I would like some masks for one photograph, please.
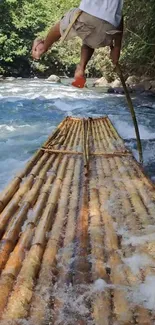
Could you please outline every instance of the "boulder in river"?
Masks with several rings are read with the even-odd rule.
[[[127,86],[132,87],[133,87],[140,83],[140,78],[135,75],[131,75],[133,76],[129,76],[126,81]]]
[[[109,85],[109,84],[106,78],[104,77],[102,77],[98,79],[93,83],[95,84],[92,84],[96,87],[108,87]]]
[[[113,88],[123,87],[122,86],[121,81],[118,79],[116,79],[109,85]]]
[[[56,83],[60,83],[61,81],[60,77],[59,77],[55,75],[51,75],[46,79],[49,81],[55,82]]]
[[[13,81],[17,78],[13,77],[6,77],[5,79],[8,81]]]

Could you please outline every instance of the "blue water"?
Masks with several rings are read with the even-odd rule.
[[[128,146],[133,152],[136,158],[138,158],[136,147],[135,134],[132,122],[124,96],[120,95],[107,94],[88,89],[82,90],[77,90],[72,87],[63,85],[56,84],[43,80],[16,80],[12,81],[1,81],[0,84],[0,174],[0,190],[2,190],[18,171],[24,166],[26,162],[42,144],[62,119],[67,115],[76,116],[90,116],[95,117],[108,115],[114,124],[119,133],[123,138]],[[134,96],[133,100],[140,129],[144,153],[144,168],[153,181],[155,177],[155,98],[138,96]]]

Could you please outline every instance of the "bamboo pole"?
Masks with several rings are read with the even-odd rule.
[[[141,307],[137,307],[136,317],[138,324],[151,324],[151,318],[147,310]],[[126,274],[128,274],[128,281],[129,281],[131,285],[135,286],[137,281],[137,277],[132,274],[131,275],[131,271],[127,270],[127,266],[126,268]],[[133,225],[133,217],[131,220],[132,226],[132,230],[134,234],[135,229],[135,225]],[[118,170],[115,165],[111,164],[113,165],[109,164],[111,165],[111,169],[112,171],[114,167],[115,172],[116,171]],[[122,201],[124,204],[125,202],[125,209],[126,207],[126,202],[129,209],[129,206],[128,201],[126,201],[124,202],[124,196]],[[108,160],[112,163],[113,161],[113,159]],[[119,189],[121,192],[120,183],[119,185]],[[103,165],[104,167],[104,163],[103,161]],[[129,251],[130,251],[129,247],[128,250]],[[128,208],[127,211],[129,211]],[[143,319],[142,317],[143,314]],[[115,184],[115,181],[114,182]],[[118,220],[117,221],[118,223]]]
[[[107,126],[108,127],[109,127],[112,132],[112,133],[116,140],[118,140],[121,145],[126,149],[124,150],[127,150],[124,144],[124,142],[122,138],[120,136],[118,132],[115,128],[113,124],[109,118],[107,116],[105,119]],[[102,123],[102,120],[101,121]]]
[[[0,319],[2,316],[3,312],[8,300],[9,295],[13,287],[13,285],[22,265],[22,263],[25,257],[26,251],[29,249],[33,234],[34,230],[34,226],[30,223],[23,235],[20,239],[14,251],[10,257],[7,264],[6,263],[6,267],[2,273],[2,275],[0,279],[0,289],[1,287],[0,294]]]
[[[9,203],[3,211],[0,216],[0,235],[1,237],[4,232],[5,228],[13,214],[14,213],[15,213],[19,206],[19,203],[20,201],[28,190],[32,187],[34,180],[40,170],[49,156],[49,154],[47,153],[45,153],[33,168],[31,172],[25,182],[23,182],[18,190]]]
[[[104,206],[101,210],[102,216],[102,220],[104,225],[105,233],[105,248],[107,252],[108,256],[108,263],[111,268],[111,272],[110,276],[113,286],[122,286],[122,289],[114,289],[113,292],[114,298],[113,296],[114,312],[114,318],[116,318],[118,322],[121,322],[126,325],[133,321],[133,317],[130,306],[127,300],[126,293],[122,290],[127,284],[126,277],[122,269],[120,273],[120,268],[122,263],[120,258],[117,252],[119,248],[118,245],[118,241],[116,233],[114,229],[113,222],[111,215],[105,210]],[[104,183],[105,182],[104,177],[103,170],[98,169],[101,163],[98,158],[97,166],[97,172],[100,171],[98,174],[99,184],[99,193],[100,203],[102,206],[102,202],[108,202],[109,198],[109,194]]]
[[[32,303],[31,315],[30,319],[40,325],[44,323],[45,319],[49,318],[51,314],[48,305],[48,301],[44,299],[44,295],[45,291],[48,292],[52,289],[52,279],[54,275],[56,267],[56,255],[60,246],[62,238],[62,228],[64,223],[66,219],[67,213],[66,209],[68,209],[68,216],[67,221],[70,217],[75,218],[77,211],[77,203],[73,200],[78,200],[78,196],[75,191],[78,191],[78,185],[80,174],[81,166],[80,159],[76,159],[71,158],[68,165],[65,178],[63,182],[62,193],[59,202],[57,215],[54,223],[52,229],[49,241],[47,247],[45,251],[38,283],[38,287],[36,289]],[[80,121],[74,142],[74,146],[80,144],[80,138],[79,138],[81,127],[81,123]],[[65,232],[67,237],[67,232],[71,233],[73,229],[70,222],[68,220],[68,231]],[[73,195],[70,197],[68,196],[70,190]],[[73,210],[70,211],[72,205],[74,201]],[[68,199],[70,201],[69,205],[67,206]],[[72,190],[69,189],[72,183]],[[64,241],[65,248],[66,247],[65,240]],[[39,295],[37,294],[39,289]],[[75,170],[73,169],[75,165]],[[72,176],[74,172],[74,177]],[[49,300],[51,299],[49,295]],[[66,251],[65,249],[64,255]],[[48,271],[51,270],[51,272]],[[61,276],[62,279],[62,273]]]
[[[105,169],[105,163],[102,167],[102,158],[97,157],[96,162],[98,179],[99,191],[99,198],[101,207],[100,209],[103,223],[105,231],[105,249],[109,257],[108,263],[110,264],[111,268],[111,272],[112,272],[110,277],[114,285],[125,285],[126,283],[125,276],[122,271],[121,274],[118,270],[119,266],[121,263],[117,253],[115,253],[118,249],[118,243],[117,236],[114,230],[113,225],[113,221],[111,217],[105,207],[104,207],[102,202],[108,202],[110,193],[107,187],[105,180],[105,175],[107,175],[107,169],[109,177],[112,171],[108,170],[109,168],[108,163]],[[130,307],[126,298],[125,294],[122,290],[114,289],[114,296],[113,300],[114,308],[114,315],[118,322],[124,322],[124,324],[129,324],[132,320],[132,314],[130,311]],[[108,177],[108,184],[110,180]],[[99,142],[99,137],[98,140]]]
[[[111,143],[109,136],[107,128],[106,129],[105,125],[104,123],[104,128],[102,128],[102,130],[103,134],[102,132],[103,137],[102,138],[106,140],[106,151],[115,151],[115,147],[113,143],[112,141]],[[97,134],[101,132],[100,129],[98,130],[100,124],[99,123],[101,122],[97,121],[96,121],[95,125],[96,133]],[[102,141],[100,144],[100,148],[102,148]]]
[[[96,167],[95,164],[95,160],[92,161],[91,168],[90,180],[89,187],[90,195],[89,205],[90,223],[89,228],[91,247],[92,271],[92,277],[94,282],[99,279],[102,279],[107,282],[109,281],[105,267],[105,263],[104,240],[104,231],[103,226],[101,220],[101,216],[99,200],[97,186],[97,176],[95,172]],[[93,309],[93,317],[96,325],[109,325],[111,313],[111,296],[109,290],[105,292],[95,292],[92,303]]]
[[[53,278],[55,277],[55,273],[58,272],[58,268],[56,260],[56,256],[60,248],[63,232],[63,227],[68,218],[67,218],[69,207],[68,203],[69,197],[70,188],[72,181],[73,173],[75,174],[76,170],[77,170],[76,166],[79,161],[77,161],[75,167],[75,171],[74,168],[75,160],[71,158],[68,167],[62,188],[62,193],[59,202],[58,210],[56,218],[52,228],[51,234],[45,251],[38,283],[38,285],[35,291],[32,303],[32,308],[30,314],[30,319],[34,322],[40,325],[44,324],[45,318],[48,322],[49,317],[51,317],[52,312],[50,306],[49,308],[50,303],[53,283]],[[45,292],[49,294],[49,299],[45,298]],[[39,289],[39,295],[37,294]]]
[[[46,229],[46,232],[48,228],[48,224],[50,224],[51,220],[51,214],[53,214],[55,209],[55,202],[57,201],[59,194],[59,190],[64,177],[65,169],[67,165],[68,161],[68,157],[65,156],[62,161],[61,166],[60,166],[58,171],[59,173],[57,177],[55,186],[56,190],[53,189],[51,196],[50,194],[49,203],[48,201],[45,211],[46,218],[44,215],[40,222],[41,222],[41,225],[37,228],[35,237],[34,242],[34,244],[41,244],[43,240],[44,242],[45,232],[42,232],[42,229]],[[72,131],[72,134],[68,143],[67,146],[68,147],[72,146],[72,145],[74,141],[76,129]],[[49,204],[51,208],[49,209]],[[50,214],[49,212],[50,210]]]
[[[22,265],[22,262],[25,256],[26,250],[29,246],[29,239],[32,238],[35,228],[34,228],[41,214],[47,200],[50,191],[50,187],[56,176],[56,172],[60,161],[60,156],[58,156],[52,168],[53,173],[52,174],[47,180],[42,189],[40,193],[40,195],[36,204],[34,208],[33,215],[31,220],[27,225],[26,229],[23,234],[22,234],[18,243],[15,249],[11,255],[7,263],[5,268],[2,273],[2,276],[0,280],[0,286],[2,289],[0,292],[0,315],[2,315],[2,313],[7,302],[8,296],[13,287],[14,281],[19,272]]]
[[[80,159],[77,168],[77,173],[75,173],[73,185],[75,188],[73,192],[74,194],[71,199],[70,204],[66,233],[63,248],[64,246],[63,253],[61,260],[62,266],[59,271],[58,288],[58,293],[60,287],[62,291],[66,292],[67,287],[69,291],[69,285],[72,281],[76,291],[77,283],[84,283],[88,281],[88,272],[89,264],[87,260],[87,254],[83,247],[87,248],[86,247],[87,237],[87,224],[86,199],[87,195],[86,190],[86,179],[85,181],[83,191],[84,189],[84,197],[81,209],[80,210],[77,222],[77,231],[75,232],[76,227],[75,223],[77,212],[77,208],[79,200],[79,181],[80,163]],[[63,315],[67,301],[62,301],[60,296],[56,294],[56,297],[54,303],[54,324],[56,324],[59,319]],[[74,268],[75,272],[74,277],[72,277],[70,267],[72,267],[70,262],[73,255],[75,249],[76,249],[75,256]],[[86,322],[80,314],[77,314],[77,324],[86,324]],[[84,146],[86,143],[84,139],[84,125],[82,125],[83,132],[80,141]],[[74,248],[73,241],[75,235],[76,246],[78,247]],[[82,291],[81,285],[78,290],[80,295],[82,295]],[[72,309],[67,317],[72,317]],[[85,165],[85,172],[87,175],[87,168]]]
[[[123,169],[122,178],[123,178],[127,188],[127,190],[129,194],[132,204],[138,215],[141,220],[142,224],[148,224],[146,217],[148,214],[146,207],[138,194],[137,190],[134,185],[133,182],[133,181],[129,176],[128,172],[126,168]],[[119,169],[123,166],[122,162],[123,161],[119,159],[121,158],[116,157],[115,159],[117,168]]]
[[[57,149],[61,148],[61,147],[64,143],[69,131],[70,131],[70,127],[75,127],[73,126],[77,124],[76,123],[75,120],[72,124],[71,122],[68,118],[66,121],[66,122],[58,134],[55,138],[54,140],[49,141],[47,145],[43,146],[44,149],[44,147],[47,148],[51,149],[49,148]]]
[[[45,147],[49,145],[48,144],[54,140],[55,140],[55,139],[64,129],[64,128],[68,122],[68,117],[66,117],[57,127],[55,131],[53,132],[52,136],[50,135],[47,140],[44,144]]]
[[[109,160],[109,167],[111,170],[115,170],[115,176],[113,177],[113,181],[114,185],[112,186],[116,189],[116,193],[119,193],[119,199],[120,203],[119,214],[118,213],[118,209],[116,210],[117,214],[117,223],[120,229],[124,226],[128,230],[134,235],[135,231],[137,231],[141,225],[138,220],[136,213],[136,211],[133,206],[131,201],[130,198],[126,184],[126,183],[122,177],[122,169],[118,169],[116,163],[115,158]],[[104,166],[104,161],[102,163]]]
[[[51,149],[45,149],[47,148],[43,149],[45,148],[41,149],[45,152],[52,153],[59,153],[66,154],[77,155],[75,154],[80,155],[84,154],[82,152],[65,150],[61,150]]]
[[[49,153],[45,153],[38,162],[33,168],[29,177],[26,181],[21,187],[13,198],[13,199],[3,212],[1,215],[0,222],[0,234],[2,235],[5,229],[6,225],[14,212],[17,210],[19,202],[27,190],[32,186],[34,178],[38,175],[37,174],[42,167],[45,162],[49,156]],[[64,142],[66,145],[72,131],[74,124],[73,125],[70,129],[66,138]],[[35,159],[31,160],[34,161],[34,160]]]
[[[11,183],[1,192],[0,197],[0,212],[2,211],[13,196],[15,194],[19,187],[23,177],[27,176],[27,175],[33,167],[36,162],[37,164],[37,162],[43,154],[40,149],[34,156],[32,160],[28,162],[26,166],[22,172],[17,174]]]
[[[33,157],[26,165],[26,166],[22,172],[18,173],[10,184],[1,192],[0,199],[0,212],[2,211],[13,196],[15,194],[19,187],[21,182],[22,182],[23,177],[27,176],[28,174],[43,154],[43,153],[40,148]],[[49,138],[45,143],[44,145],[46,146],[48,142],[55,138],[55,137],[59,131],[60,132],[62,126],[66,124],[67,119],[64,120],[64,121],[60,123],[53,135],[49,137]]]
[[[13,292],[9,300],[6,311],[3,315],[3,319],[15,319],[27,317],[28,309],[29,304],[32,298],[34,282],[39,270],[43,254],[46,241],[46,234],[50,229],[50,227],[53,221],[54,213],[59,195],[59,192],[62,184],[62,180],[66,169],[67,163],[67,159],[66,156],[63,160],[59,170],[57,178],[55,182],[55,187],[51,193],[48,200],[47,205],[44,211],[42,218],[41,218],[35,233],[35,238],[34,236],[33,244],[25,260]]]
[[[144,216],[146,220],[146,223],[151,224],[151,223],[154,224],[154,210],[155,206],[154,201],[154,197],[152,197],[150,190],[147,186],[146,188],[144,177],[145,179],[145,175],[138,175],[137,171],[133,168],[133,160],[131,159],[126,161],[126,165],[129,177],[132,179],[133,185],[137,191],[138,194],[141,200],[146,208],[148,213],[145,215]]]
[[[139,154],[139,159],[140,163],[143,163],[143,157],[142,146],[140,136],[137,120],[133,105],[130,95],[128,90],[122,73],[121,68],[119,64],[116,65],[116,70],[121,81],[123,86],[127,101],[132,118],[135,130],[137,141],[137,146]]]
[[[46,233],[50,228],[53,221],[54,213],[59,195],[59,193],[65,172],[68,161],[67,157],[62,159],[61,165],[59,168],[57,176],[55,183],[55,188],[53,188],[49,197],[45,210],[36,230],[32,248],[30,250],[29,254],[25,260],[19,276],[19,280],[16,285],[14,291],[10,297],[6,312],[3,317],[6,319],[9,318],[13,319],[15,318],[19,318],[23,317],[27,315],[27,310],[29,302],[32,297],[32,292],[34,280],[38,271],[39,266],[41,262],[43,251],[46,241]],[[74,140],[74,132],[73,132],[69,142],[68,141],[67,147],[73,144]],[[27,291],[28,284],[29,280],[31,284],[31,290]],[[21,293],[23,296],[23,291],[25,294],[22,301],[20,295]],[[36,258],[37,262],[34,261],[34,258]],[[33,268],[30,264],[34,264]],[[36,249],[36,255],[34,254]]]
[[[114,132],[114,128],[112,124],[113,123],[107,122],[110,121],[106,118],[104,121],[104,126],[106,129],[109,136],[110,142],[111,140],[115,148],[114,152],[115,151],[116,152],[120,152],[120,154],[128,154],[132,155],[131,154],[129,150],[128,151],[124,144],[123,140],[118,136],[117,137],[117,132]],[[100,120],[98,123],[100,126],[102,131],[101,132],[101,133],[104,132],[103,127],[103,121]]]
[[[152,318],[149,311],[143,307],[138,305],[134,307],[134,314],[137,324],[144,325],[153,323],[152,322]],[[126,273],[127,279],[131,287],[131,288],[135,288],[137,286],[141,283],[141,280],[143,283],[144,269],[143,272],[142,270],[143,274],[138,274],[134,275],[129,268],[126,267]],[[125,254],[124,256],[128,256],[126,257],[132,256],[133,252],[132,248],[128,246],[123,248],[122,249]],[[132,220],[136,218],[134,218],[132,216],[131,220],[132,228],[131,226],[130,233],[134,234],[136,230],[137,230],[142,227],[135,227],[134,220]],[[137,253],[141,254],[142,253],[137,251],[139,250],[136,247],[136,253]],[[152,268],[149,268],[149,276],[151,273]],[[116,166],[115,167],[116,169]],[[146,254],[146,251],[145,252]]]
[[[101,120],[97,120],[95,124],[96,126],[96,131],[98,135],[98,138],[100,138],[100,142],[99,140],[98,145],[100,144],[101,151],[103,146],[104,146],[104,150],[105,152],[109,151],[109,142],[110,140],[111,145],[111,149],[110,150],[113,152],[115,149],[113,145],[113,142],[109,139],[108,132],[106,128],[105,119],[104,119],[101,125]],[[101,126],[103,127],[100,127]]]
[[[40,174],[35,184],[25,198],[24,202],[23,203],[14,217],[9,224],[5,233],[2,239],[2,242],[0,246],[0,270],[3,268],[7,260],[10,253],[13,249],[17,239],[18,239],[19,234],[24,221],[26,219],[29,208],[33,205],[37,198],[39,193],[40,189],[44,182],[44,178],[49,167],[53,161],[53,157],[51,157],[47,162],[46,164],[40,173]]]

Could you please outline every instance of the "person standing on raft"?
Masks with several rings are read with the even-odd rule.
[[[112,61],[115,66],[118,63],[120,55],[123,31],[123,15],[122,17],[123,0],[82,0],[79,7],[71,10],[65,14],[59,22],[50,29],[45,39],[44,40],[36,39],[33,44],[32,51],[32,55],[34,59],[40,59],[41,55],[48,51],[49,48],[63,36],[69,25],[73,20],[76,14],[77,18],[73,24],[66,38],[67,41],[72,38],[77,36],[81,38],[83,43],[81,49],[81,55],[80,62],[77,66],[75,71],[74,78],[72,85],[79,88],[83,88],[86,82],[85,71],[87,64],[91,58],[93,54],[95,49],[107,46],[109,46],[111,50],[110,55]],[[82,11],[78,16],[79,8]]]

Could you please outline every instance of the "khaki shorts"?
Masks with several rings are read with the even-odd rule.
[[[115,26],[114,26],[107,22],[103,20],[84,12],[82,12],[82,13],[77,19],[66,38],[66,40],[68,40],[72,38],[77,36],[81,38],[83,42],[83,44],[85,44],[94,49],[97,48],[108,46],[112,45],[113,40],[115,39],[120,31],[116,30]],[[62,36],[70,23],[73,19],[76,13],[79,9],[75,8],[66,13],[62,18],[60,22],[60,32]]]

